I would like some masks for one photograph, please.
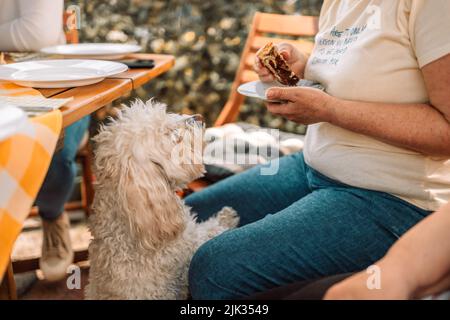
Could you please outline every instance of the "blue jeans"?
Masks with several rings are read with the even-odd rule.
[[[241,227],[228,231],[202,245],[194,256],[189,271],[190,292],[194,299],[233,299],[246,297],[252,294],[298,281],[315,279],[331,275],[360,271],[380,259],[400,236],[430,213],[389,194],[352,187],[332,180],[309,167],[305,163],[301,152],[274,161],[280,161],[278,174],[264,177],[257,167],[224,180],[200,192],[186,198],[186,202],[198,215],[200,221],[206,219],[226,205],[234,208],[241,217]]]
[[[36,199],[35,203],[39,208],[39,213],[42,218],[48,220],[53,220],[59,217],[64,212],[64,205],[70,197],[72,192],[76,173],[76,165],[75,160],[79,145],[89,125],[90,117],[88,116],[71,125],[65,129],[64,144],[63,148],[54,155],[45,179]]]

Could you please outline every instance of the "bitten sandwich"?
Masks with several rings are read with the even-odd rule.
[[[276,47],[271,43],[267,43],[258,55],[258,57],[263,65],[265,67],[271,72],[277,81],[284,85],[294,86],[298,83],[299,79],[297,75],[291,70],[283,56],[279,53]]]

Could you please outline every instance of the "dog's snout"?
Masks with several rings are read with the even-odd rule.
[[[195,114],[193,115],[182,115],[177,117],[179,117],[177,121],[178,122],[183,122],[189,125],[196,124],[203,126],[204,122],[204,117],[200,114]]]
[[[204,123],[202,122],[204,122],[204,117],[200,114],[196,114],[191,117],[193,117],[195,121],[200,122]]]

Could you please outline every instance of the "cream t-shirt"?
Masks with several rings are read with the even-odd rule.
[[[339,98],[360,101],[386,103],[428,103],[429,99],[420,68],[450,53],[450,0],[325,0],[320,16],[319,29],[314,50],[308,62],[305,72],[305,78],[321,82],[329,94]],[[308,127],[304,152],[305,161],[311,167],[331,178],[349,185],[372,190],[387,192],[424,209],[434,210],[450,200],[450,159],[425,156],[419,153],[387,144],[370,137],[363,135],[326,123],[318,123]]]

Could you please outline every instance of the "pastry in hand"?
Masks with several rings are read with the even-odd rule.
[[[273,75],[277,81],[284,85],[294,86],[298,83],[299,79],[297,75],[291,70],[283,56],[279,53],[276,47],[271,43],[267,43],[264,47],[258,54],[258,57],[264,67],[266,67]]]

